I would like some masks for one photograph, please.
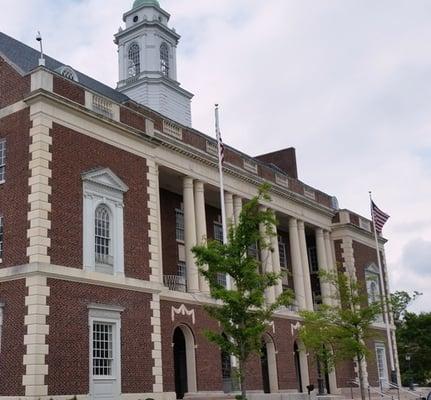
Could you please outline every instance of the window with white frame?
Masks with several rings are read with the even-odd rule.
[[[175,209],[176,232],[176,240],[182,242],[184,242],[184,211],[181,209]]]
[[[278,236],[279,255],[280,261],[280,267],[286,269],[288,265],[286,247],[286,245],[282,236]]]
[[[98,304],[88,304],[89,316],[89,335],[90,381],[90,390],[94,395],[95,398],[100,398],[109,393],[111,398],[120,398],[121,386],[121,327],[121,313],[125,308],[115,305]]]
[[[375,346],[376,354],[376,358],[378,373],[379,381],[379,385],[381,389],[385,389],[389,387],[388,371],[387,364],[386,351],[384,343],[376,343]]]
[[[257,243],[250,245],[247,252],[247,255],[250,257],[256,258],[254,259],[259,260],[259,255]]]
[[[97,207],[95,214],[95,249],[96,263],[108,265],[112,265],[113,263],[111,252],[111,238],[110,217],[110,213],[108,207],[103,204]]]
[[[214,226],[213,230],[214,234],[214,240],[219,241],[217,242],[223,243],[223,229],[222,224],[218,222],[214,222]]]
[[[368,303],[371,304],[381,303],[380,277],[379,271],[377,266],[373,263],[366,267],[365,272],[366,286],[368,299]],[[383,315],[379,314],[376,319],[376,322],[383,322]]]
[[[134,42],[129,46],[128,54],[129,64],[129,68],[128,73],[129,77],[134,77],[140,74],[140,49],[138,43]]]
[[[4,244],[4,220],[2,216],[0,216],[0,260],[1,260],[3,256]]]
[[[307,251],[308,253],[308,257],[310,272],[313,273],[318,273],[318,265],[317,250],[315,246],[310,246],[312,247],[308,247]]]
[[[84,268],[99,272],[113,274],[124,274],[124,254],[123,195],[129,188],[108,168],[99,168],[82,174],[84,199],[83,200],[83,258]]]
[[[93,376],[108,377],[113,375],[114,348],[113,337],[113,323],[93,322],[93,345],[92,343],[93,353],[92,359],[93,361]]]
[[[5,180],[6,159],[6,139],[0,139],[0,183],[3,183]]]
[[[161,71],[164,76],[169,76],[169,49],[167,44],[166,43],[162,43],[160,47],[160,65]]]

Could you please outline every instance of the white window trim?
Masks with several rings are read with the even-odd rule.
[[[119,398],[121,390],[121,313],[125,309],[122,307],[109,305],[95,304],[89,304],[87,307],[89,311],[89,376],[90,396],[94,395],[94,381],[106,381],[115,380],[115,393],[113,393],[114,398]],[[93,324],[97,322],[111,324],[113,325],[113,363],[112,367],[113,373],[111,376],[93,376]]]
[[[111,240],[113,263],[112,273],[115,275],[124,275],[124,249],[123,194],[129,189],[109,168],[105,168],[91,171],[82,175],[83,183],[83,192],[84,196],[83,203],[83,264],[85,269],[92,271],[96,271],[95,252],[95,214],[96,210],[99,205],[105,205],[110,211],[112,215],[111,236]]]
[[[387,359],[386,348],[385,344],[382,342],[376,342],[375,345],[376,365],[378,374],[379,382],[379,386],[385,389],[389,388],[389,371],[387,363]],[[386,375],[386,377],[382,377],[381,374],[378,363],[378,350],[383,350],[384,362],[384,372]]]
[[[372,282],[377,283],[377,288],[378,292],[377,296],[382,300],[382,284],[380,274],[377,266],[373,263],[365,267],[365,274],[366,286],[368,305],[371,301],[371,286]],[[383,316],[383,312],[377,316],[375,322],[378,323],[384,322]]]
[[[184,244],[184,239],[180,239],[177,236],[177,216],[178,214],[182,214],[183,218],[183,225],[182,229],[183,233],[183,238],[185,237],[185,225],[184,214],[183,205],[181,202],[181,207],[179,208],[175,208],[175,234],[176,242],[179,243]]]

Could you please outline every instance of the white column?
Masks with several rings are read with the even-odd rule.
[[[275,233],[271,238],[272,255],[272,259],[273,271],[278,274],[280,274],[281,270],[280,263],[280,259],[278,241],[277,227],[273,225],[274,233]],[[282,286],[282,282],[281,277],[278,281],[276,286],[274,286],[275,297],[277,298],[282,292],[283,291]]]
[[[195,213],[196,225],[196,243],[200,245],[206,243],[207,233],[206,218],[205,205],[204,186],[203,182],[199,181],[195,181],[194,186]],[[207,293],[209,293],[209,287],[208,283],[204,277],[199,273],[199,281],[200,291]]]
[[[260,235],[263,239],[265,243],[266,247],[261,249],[260,254],[261,256],[262,268],[265,273],[273,273],[272,255],[268,245],[270,245],[270,239],[267,234],[265,226],[262,223],[259,227]],[[274,303],[275,299],[275,290],[273,285],[272,287],[268,287],[265,291],[265,295],[267,303],[270,304]],[[260,209],[262,211],[266,211],[266,207],[261,206]]]
[[[302,268],[303,275],[304,279],[304,287],[306,307],[307,310],[313,310],[313,302],[311,282],[310,273],[309,263],[307,250],[305,230],[304,222],[298,219],[298,231],[300,247],[301,254]]]
[[[225,209],[226,225],[229,233],[229,227],[233,224],[235,224],[234,215],[233,195],[230,193],[225,191],[224,195],[225,205]]]
[[[328,272],[328,263],[326,257],[326,251],[323,231],[321,228],[317,228],[315,232],[316,234],[316,245],[318,264],[319,271],[323,271]],[[324,304],[331,305],[331,294],[330,285],[326,279],[320,279],[321,292],[322,296],[322,301]]]
[[[301,384],[303,392],[307,393],[307,386],[310,384],[309,375],[308,359],[307,354],[305,347],[301,344],[298,344],[299,355],[299,359],[301,375]]]
[[[329,231],[324,231],[324,237],[326,253],[327,262],[328,270],[330,273],[335,275],[337,271],[334,259],[333,253],[332,242]],[[330,285],[331,297],[331,301],[333,305],[336,305],[337,299],[336,301],[337,292],[336,287],[332,284]]]
[[[184,214],[184,230],[185,252],[187,275],[187,286],[189,292],[194,293],[199,291],[199,281],[198,270],[194,260],[194,256],[191,249],[196,245],[196,232],[195,215],[194,200],[193,179],[190,177],[183,177],[183,192]]]
[[[234,215],[235,223],[237,226],[239,222],[239,218],[242,208],[242,198],[236,195],[233,197],[233,201]]]
[[[300,310],[306,309],[306,300],[304,290],[304,282],[302,268],[300,246],[298,231],[298,226],[296,218],[289,218],[289,237],[291,256],[292,260],[292,264],[294,287],[295,295],[297,304]]]

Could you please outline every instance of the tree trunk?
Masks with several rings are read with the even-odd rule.
[[[363,400],[365,400],[365,393],[364,380],[361,361],[361,356],[359,355],[357,355],[358,369],[359,383],[361,398]]]
[[[246,400],[246,394],[245,375],[245,369],[244,360],[240,359],[242,360],[239,360],[239,375],[240,385],[242,400]]]

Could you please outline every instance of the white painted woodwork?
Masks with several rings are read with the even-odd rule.
[[[306,309],[306,301],[304,289],[304,279],[302,267],[301,255],[299,238],[298,231],[298,224],[296,218],[289,218],[289,237],[291,254],[293,275],[293,279],[295,295],[296,302],[300,310]]]

